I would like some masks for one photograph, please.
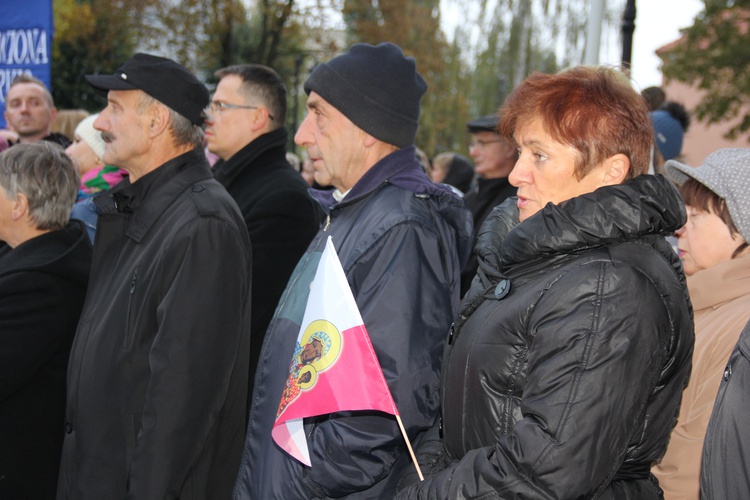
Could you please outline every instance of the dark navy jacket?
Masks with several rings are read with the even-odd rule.
[[[375,412],[339,413],[304,420],[313,467],[307,468],[279,448],[272,439],[271,432],[287,376],[309,291],[325,241],[331,236],[409,437],[415,442],[436,420],[438,412],[440,363],[447,332],[458,307],[460,271],[468,254],[472,230],[470,214],[461,201],[443,187],[435,185],[425,176],[416,160],[413,146],[394,152],[373,166],[338,205],[329,193],[317,193],[329,217],[296,268],[267,331],[257,371],[245,449],[234,497],[240,499],[298,499],[339,497],[390,498],[402,473],[413,465],[393,415]]]

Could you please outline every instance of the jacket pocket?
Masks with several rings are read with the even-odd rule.
[[[129,350],[132,346],[135,333],[134,331],[135,315],[135,302],[134,298],[136,289],[139,268],[136,267],[129,288],[127,312],[125,328],[125,335],[123,345],[124,349]]]

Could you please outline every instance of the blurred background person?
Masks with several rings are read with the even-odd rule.
[[[650,113],[654,131],[654,146],[652,160],[653,168],[650,172],[665,174],[664,165],[666,161],[680,158],[684,137],[690,125],[690,116],[684,105],[670,100],[660,108]]]
[[[689,370],[693,336],[690,306],[678,257],[662,237],[685,224],[685,210],[675,186],[665,177],[647,175],[652,135],[645,103],[623,75],[610,68],[577,67],[552,75],[533,73],[504,101],[499,131],[519,146],[519,157],[509,178],[519,194],[494,210],[480,230],[476,249],[482,262],[450,335],[442,368],[442,437],[419,450],[428,478],[403,492],[396,498],[547,498],[659,499],[662,493],[648,469],[663,454]]]
[[[314,183],[314,172],[313,164],[312,160],[308,158],[305,152],[302,160],[300,173],[303,179],[308,185],[308,186],[313,187]]]
[[[91,199],[94,195],[109,189],[128,177],[127,171],[113,166],[106,165],[102,159],[105,149],[105,143],[101,136],[101,132],[95,129],[93,123],[99,115],[95,114],[84,118],[76,128],[74,134],[74,142],[66,149],[66,153],[75,160],[81,179],[78,193],[71,217],[82,221],[86,226],[92,244],[94,240],[98,215],[94,204]]]
[[[295,171],[300,172],[300,160],[298,156],[294,153],[292,152],[287,152],[285,156],[287,161],[290,165]]]
[[[517,153],[515,145],[498,134],[497,127],[499,118],[496,113],[478,118],[467,123],[467,128],[471,136],[469,153],[475,164],[476,181],[473,185],[473,189],[466,193],[464,200],[473,217],[475,239],[479,232],[484,221],[494,207],[500,204],[508,198],[516,194],[516,187],[510,184],[508,177],[516,162]],[[465,295],[477,270],[478,264],[476,253],[472,252],[470,259],[461,276],[461,297]]]
[[[474,169],[470,161],[462,155],[452,152],[444,152],[435,156],[432,161],[431,167],[428,173],[433,182],[446,184],[456,188],[460,191],[462,195],[468,192],[472,187],[475,175]]]
[[[677,424],[672,431],[666,454],[653,471],[658,479],[667,499],[698,499],[700,495],[700,472],[703,441],[726,364],[744,326],[750,317],[750,251],[746,240],[750,237],[750,149],[721,149],[708,156],[700,167],[694,168],[672,160],[666,163],[667,174],[679,184],[683,199],[687,207],[688,220],[684,227],[677,231],[679,253],[682,260],[695,317],[695,342],[691,376],[683,395]]]
[[[665,101],[666,97],[664,90],[660,87],[656,86],[651,86],[642,90],[641,94],[646,101],[648,108],[650,112],[655,111],[661,108]]]
[[[417,147],[415,150],[417,158],[425,173],[429,175],[429,173],[432,167],[432,163],[429,157],[423,149]]]
[[[56,117],[51,126],[51,132],[57,132],[72,140],[74,136],[76,128],[83,119],[90,115],[88,111],[81,109],[69,109],[67,110],[58,110]]]
[[[60,133],[52,132],[51,127],[58,113],[54,105],[52,96],[42,81],[29,74],[24,73],[15,77],[11,83],[6,95],[4,116],[10,132],[2,134],[10,143],[25,142],[34,142],[40,140],[44,140],[56,143],[66,148],[71,142],[68,137]]]
[[[79,182],[75,166],[59,146],[44,142],[17,145],[0,154],[0,498],[19,500],[51,499],[55,497],[62,445],[68,358],[86,292],[92,250],[81,222],[68,220]]]

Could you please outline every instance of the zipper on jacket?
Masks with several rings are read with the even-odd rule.
[[[136,287],[138,272],[139,268],[135,268],[131,282],[129,292],[128,302],[124,343],[124,348],[128,349],[131,347],[134,335],[132,331],[133,323],[132,319],[133,313],[133,299]]]
[[[330,226],[331,219],[330,216],[330,212],[326,217],[326,222],[323,229],[323,232],[326,232]]]

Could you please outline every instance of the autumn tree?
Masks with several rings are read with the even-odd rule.
[[[213,82],[213,73],[216,69],[230,65],[250,62],[273,67],[283,75],[290,73],[284,69],[294,64],[282,59],[291,52],[290,48],[299,44],[298,25],[295,17],[294,0],[256,0],[247,9],[241,0],[162,0],[151,7],[150,33],[143,43],[157,52],[172,52],[175,59],[199,72],[203,72],[208,82]]]
[[[750,0],[704,0],[705,8],[695,19],[694,24],[683,31],[683,38],[669,50],[661,54],[664,61],[662,69],[665,78],[682,81],[706,92],[694,111],[696,118],[709,124],[731,121],[735,124],[727,132],[727,138],[734,139],[750,130]]]
[[[93,111],[100,109],[103,105],[103,100],[95,98],[95,94],[84,78],[85,74],[111,73],[131,55],[138,41],[138,17],[145,6],[144,2],[127,3],[115,0],[80,1],[76,0],[53,0],[55,30],[53,45],[52,70],[52,92],[57,108],[81,108]]]

